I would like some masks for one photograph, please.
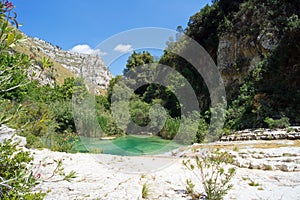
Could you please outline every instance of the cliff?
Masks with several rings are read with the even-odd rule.
[[[205,48],[215,62],[220,72],[225,86],[227,103],[226,128],[231,129],[241,129],[267,126],[265,119],[269,117],[276,119],[288,117],[292,125],[300,125],[300,115],[299,111],[300,93],[299,87],[300,83],[300,49],[299,45],[300,39],[300,3],[296,0],[287,1],[281,0],[275,1],[251,0],[215,0],[211,5],[207,5],[198,12],[191,16],[184,33],[195,40]],[[189,63],[178,56],[166,51],[159,62],[173,67],[188,79],[194,89],[200,103],[200,108],[204,113],[210,108],[210,100],[207,87],[202,78]],[[184,43],[179,40],[168,44],[179,48],[185,48]]]
[[[272,52],[278,45],[279,41],[271,32],[266,33],[263,31],[257,36],[250,36],[239,38],[231,33],[225,33],[219,37],[219,40],[217,54],[217,66],[222,75],[223,80],[225,85],[227,89],[227,94],[229,98],[233,92],[234,93],[244,81],[245,77],[249,76],[250,71],[256,68],[256,65]]]
[[[15,50],[20,51],[30,56],[38,61],[44,58],[48,58],[53,65],[50,69],[44,70],[38,63],[38,62],[32,65],[29,71],[29,75],[32,79],[36,79],[43,85],[48,84],[53,85],[55,79],[58,84],[62,84],[64,79],[68,77],[77,77],[82,76],[86,78],[87,84],[89,86],[93,86],[95,94],[100,94],[107,88],[112,76],[108,68],[104,63],[101,57],[97,55],[93,54],[84,54],[78,53],[62,50],[59,46],[55,46],[43,40],[38,38],[34,38],[24,35],[25,41],[19,45]]]

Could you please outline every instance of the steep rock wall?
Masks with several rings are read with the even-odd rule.
[[[256,67],[257,63],[265,56],[269,54],[278,44],[278,39],[270,32],[266,33],[262,32],[256,38],[247,36],[242,38],[239,38],[233,34],[227,33],[220,36],[219,41],[217,57],[217,66],[221,73],[223,78],[224,83],[226,88],[230,88],[230,91],[226,92],[230,95],[243,83],[244,79],[248,75],[250,70]]]
[[[64,78],[74,76],[81,77],[79,76],[84,76],[90,89],[92,85],[94,94],[100,94],[104,90],[108,88],[109,82],[113,77],[108,68],[104,63],[101,57],[95,54],[84,54],[78,53],[62,50],[62,49],[36,37],[32,38],[25,35],[26,40],[23,45],[23,52],[26,48],[25,53],[29,54],[35,58],[49,57],[56,66],[58,65],[61,67],[57,67],[51,71],[47,70],[43,71],[41,67],[35,64],[30,67],[29,71],[29,75],[32,79],[36,79],[43,85],[49,84],[52,85],[54,84],[54,79],[61,78],[60,82],[62,82]]]

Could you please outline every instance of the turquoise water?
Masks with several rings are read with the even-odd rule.
[[[175,142],[168,140],[164,140],[157,136],[132,136],[128,135],[130,136],[125,136],[119,137],[113,140],[101,140],[100,138],[96,138],[80,137],[80,141],[75,144],[72,150],[82,152],[89,152],[89,150],[103,150],[103,153],[107,154],[120,155],[129,156],[162,154],[163,153],[168,152],[181,146],[181,145]]]

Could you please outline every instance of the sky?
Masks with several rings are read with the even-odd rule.
[[[133,29],[140,29],[146,27],[156,27],[175,31],[178,26],[186,27],[190,16],[199,11],[202,7],[211,2],[210,0],[112,0],[11,0],[16,7],[15,10],[18,15],[18,22],[24,25],[20,29],[26,34],[33,37],[37,37],[60,47],[65,50],[70,50],[85,53],[97,53],[101,56],[113,75],[121,74],[125,66],[127,58],[135,48],[131,43],[131,40],[125,42],[120,40],[124,37],[114,37]],[[113,39],[118,40],[112,50],[104,51],[103,42]],[[156,58],[162,54],[162,50],[155,50],[149,50]],[[108,58],[113,51],[122,53],[113,60]],[[149,34],[148,37],[154,37]],[[94,50],[100,46],[100,49]]]

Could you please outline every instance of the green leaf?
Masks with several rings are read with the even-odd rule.
[[[7,45],[9,46],[14,42],[15,38],[15,33],[13,32],[11,33],[9,33],[7,37]]]

